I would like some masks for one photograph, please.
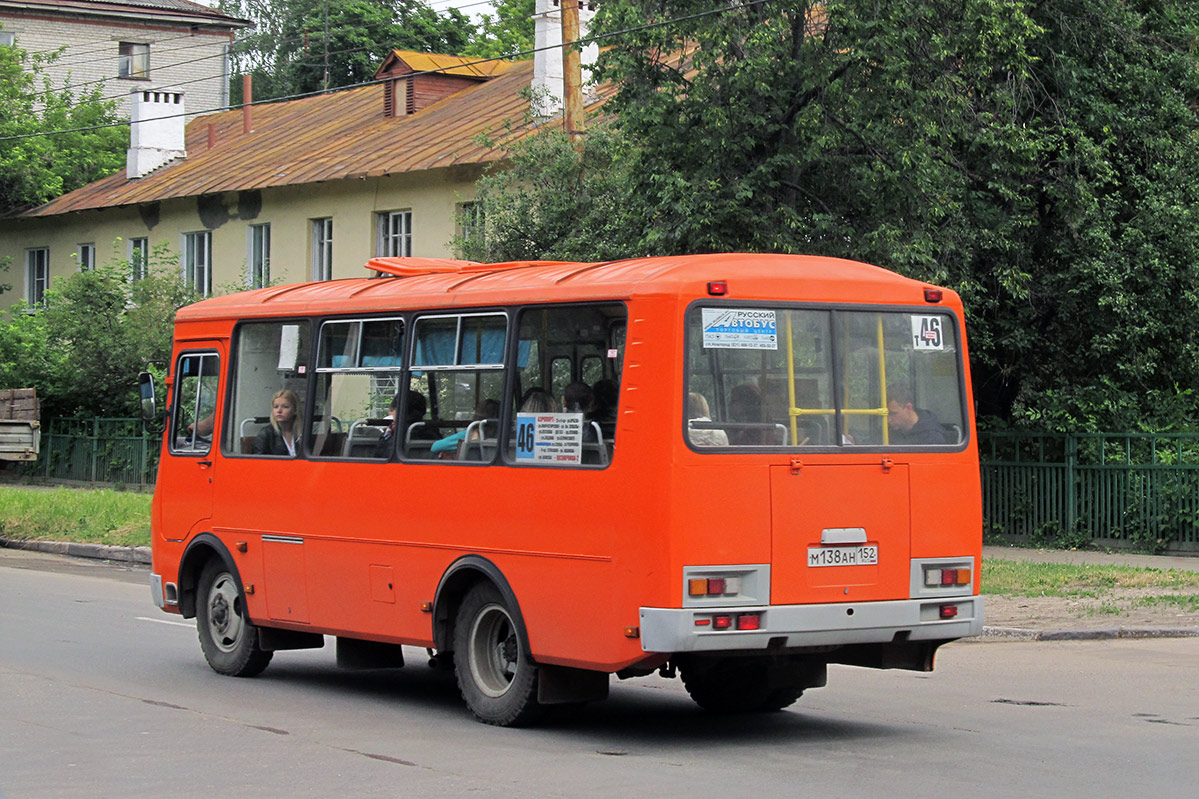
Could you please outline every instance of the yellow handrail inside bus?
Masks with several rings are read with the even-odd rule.
[[[790,311],[784,311],[786,323],[786,350],[788,381],[788,393],[791,441],[798,443],[798,435],[797,414],[795,380],[793,344],[791,322],[791,315]]]
[[[791,429],[791,440],[798,443],[798,416],[836,415],[837,409],[799,408],[796,404],[794,357],[790,313],[785,315],[788,386],[789,418]],[[882,402],[881,406],[876,408],[841,408],[841,415],[870,416],[878,416],[883,417],[882,433],[883,445],[889,445],[889,427],[886,423],[886,419],[889,415],[887,392],[883,321],[881,313],[877,318],[877,334],[878,364]],[[848,392],[848,380],[845,388]]]
[[[886,419],[888,412],[887,388],[885,358],[883,320],[881,312],[877,317],[877,344],[879,364],[880,388],[883,414],[882,437],[884,446],[889,445],[889,426]]]

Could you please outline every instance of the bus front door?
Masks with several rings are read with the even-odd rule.
[[[219,419],[220,378],[224,347],[218,342],[200,343],[180,354],[175,364],[167,452],[160,464],[159,486],[167,486],[171,500],[162,504],[161,533],[167,540],[181,541],[187,539],[211,519],[213,506],[214,452]]]

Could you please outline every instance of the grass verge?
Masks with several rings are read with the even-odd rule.
[[[67,541],[118,546],[148,546],[150,542],[150,509],[151,495],[105,489],[48,488],[0,486],[0,537],[26,540]]]
[[[1176,607],[1187,613],[1199,612],[1199,572],[1104,565],[1081,565],[1023,562],[987,558],[983,560],[980,586],[983,593],[1016,597],[1060,597],[1084,600],[1118,597],[1128,605],[1144,607],[1165,606]],[[1119,612],[1102,609],[1098,612]]]

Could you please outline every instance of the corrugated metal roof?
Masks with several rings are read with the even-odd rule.
[[[490,163],[504,157],[503,151],[476,142],[479,133],[501,134],[509,122],[519,128],[530,102],[519,94],[531,82],[533,61],[516,62],[497,77],[463,90],[409,116],[383,117],[383,84],[378,84],[289,101],[252,106],[253,132],[244,135],[241,108],[193,119],[186,128],[187,158],[175,161],[140,179],[129,180],[122,171],[17,216],[42,217],[77,211],[135,204],[213,193],[250,190],[413,172],[453,166]],[[208,126],[215,126],[217,146],[207,148]]]
[[[32,10],[60,11],[65,13],[126,14],[146,14],[148,10],[152,17],[155,11],[164,12],[166,16],[182,16],[206,18],[235,28],[249,27],[252,23],[225,14],[214,8],[186,0],[20,0],[16,2],[9,0],[0,0],[0,8],[18,8]]]
[[[476,58],[453,56],[395,49],[391,52],[391,56],[404,62],[415,72],[437,71],[450,75],[457,75],[476,78],[489,78],[505,72],[513,66],[515,62],[497,59],[483,60]]]

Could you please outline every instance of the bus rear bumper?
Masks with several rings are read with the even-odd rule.
[[[944,641],[981,634],[983,626],[983,601],[980,595],[958,598],[914,599],[857,603],[693,609],[640,608],[640,639],[643,651],[657,653],[699,652],[780,649],[905,641]],[[738,629],[739,616],[756,616],[757,629]],[[716,630],[714,620],[721,616],[731,617],[730,627]],[[951,618],[943,618],[945,605],[957,609]]]

